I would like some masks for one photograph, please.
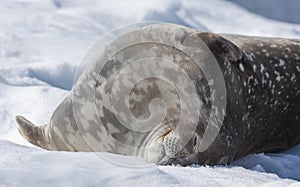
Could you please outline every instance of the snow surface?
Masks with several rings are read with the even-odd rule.
[[[43,124],[47,123],[53,111],[69,92],[72,86],[74,76],[76,69],[88,48],[103,34],[123,25],[136,22],[148,20],[165,21],[184,25],[207,31],[253,35],[300,38],[300,25],[276,21],[254,14],[228,1],[212,0],[186,0],[182,1],[160,0],[143,1],[133,0],[120,1],[112,0],[107,1],[85,0],[5,0],[0,2],[0,151],[0,185],[15,186],[118,186],[230,186],[300,186],[300,145],[280,153],[272,154],[260,154],[250,155],[229,166],[217,166],[213,167],[201,166],[182,167],[172,166],[162,166],[134,167],[122,166],[109,162],[107,158],[116,158],[125,162],[147,163],[140,159],[109,154],[56,152],[50,152],[34,147],[23,139],[16,130],[16,124],[14,117],[18,114],[24,115],[37,124]]]

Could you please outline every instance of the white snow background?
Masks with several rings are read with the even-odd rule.
[[[228,166],[192,166],[188,167],[168,166],[154,166],[141,168],[127,167],[114,164],[93,153],[54,152],[43,150],[33,146],[24,140],[17,132],[15,118],[17,114],[23,115],[35,123],[42,125],[48,122],[53,111],[69,92],[72,86],[75,71],[86,51],[101,35],[123,25],[141,21],[152,20],[170,22],[184,25],[206,31],[252,35],[300,38],[300,25],[270,19],[251,12],[229,1],[213,0],[151,0],[146,1],[132,0],[25,0],[2,0],[0,4],[0,170],[0,186],[170,186],[288,186],[300,186],[300,145],[280,153],[250,155]],[[281,5],[274,0],[270,4],[260,3],[259,6],[272,6],[274,12],[278,11],[284,19],[288,19],[290,15],[288,11],[284,14]],[[109,157],[144,163],[140,158],[130,158],[109,154],[103,154]],[[300,7],[300,1],[286,1],[291,7],[296,6]],[[293,20],[298,19],[300,15],[293,12]]]

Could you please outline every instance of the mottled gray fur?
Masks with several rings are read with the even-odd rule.
[[[35,126],[21,116],[17,116],[18,128],[23,137],[33,144],[49,150],[70,151],[103,151],[119,154],[140,156],[152,162],[163,164],[227,164],[241,157],[252,153],[276,151],[288,148],[300,142],[300,40],[267,38],[220,34],[204,32],[176,25],[159,24],[145,27],[122,36],[113,42],[95,62],[88,66],[74,86],[71,93],[59,106],[54,112],[48,125],[42,126]],[[153,58],[152,61],[159,64],[159,59],[165,59],[176,64],[184,70],[192,81],[196,88],[197,95],[201,105],[195,130],[187,124],[185,130],[178,130],[182,104],[179,96],[175,89],[167,82],[154,77],[150,77],[134,85],[128,97],[129,101],[129,108],[133,116],[140,120],[148,119],[151,115],[149,104],[153,99],[158,98],[163,99],[167,107],[165,118],[149,132],[134,131],[120,123],[110,102],[113,93],[119,99],[118,104],[126,104],[126,94],[117,90],[125,90],[131,84],[130,80],[136,78],[134,72],[143,72],[150,75],[157,73],[165,74],[176,83],[181,81],[180,77],[173,73],[171,68],[165,67],[154,72],[147,72],[143,64],[138,64],[130,69],[124,69],[129,65],[142,59]],[[190,42],[194,38],[201,39],[214,55],[224,77],[227,92],[225,116],[218,134],[214,142],[204,151],[200,152],[198,146],[207,127],[209,115],[212,111],[212,99],[213,91],[209,89],[210,82],[217,84],[219,80],[207,80],[202,71],[193,61],[192,57],[188,56],[176,45],[189,48],[202,50],[196,43]],[[113,85],[122,70],[132,72],[130,76],[119,81],[116,90],[112,93]],[[191,136],[189,140],[185,142],[183,138]],[[208,62],[200,62],[209,67]],[[183,88],[187,93],[190,88]],[[133,41],[140,41],[136,43],[129,43]],[[181,83],[187,85],[190,83]]]

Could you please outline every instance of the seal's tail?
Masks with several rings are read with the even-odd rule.
[[[46,132],[47,125],[41,126],[36,126],[25,118],[21,116],[16,116],[16,120],[18,124],[18,128],[19,132],[26,140],[35,145],[45,149],[52,149],[47,146],[48,145],[49,145],[46,139],[45,140],[46,136],[45,130]]]

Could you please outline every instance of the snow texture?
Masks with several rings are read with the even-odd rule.
[[[229,166],[217,166],[213,167],[203,166],[180,167],[176,166],[150,166],[142,168],[121,166],[110,162],[105,158],[109,157],[131,162],[147,163],[143,160],[133,157],[126,157],[104,153],[85,153],[51,152],[34,147],[23,139],[17,131],[14,117],[19,114],[24,115],[37,124],[44,124],[48,122],[53,111],[69,92],[72,86],[76,69],[87,50],[102,34],[126,24],[147,20],[165,21],[184,25],[206,31],[252,35],[300,38],[300,25],[269,19],[253,13],[229,1],[213,0],[186,0],[182,1],[160,0],[143,1],[133,0],[120,1],[88,0],[5,0],[0,3],[0,131],[0,185],[9,186],[132,186],[260,186],[300,186],[300,145],[280,153],[250,155]],[[285,1],[290,6],[297,5],[296,1]]]

